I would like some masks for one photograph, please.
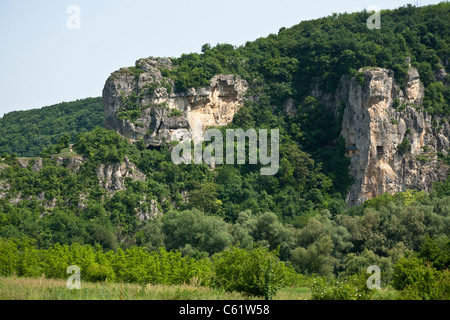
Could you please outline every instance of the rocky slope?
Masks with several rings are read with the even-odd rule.
[[[311,94],[331,108],[338,114],[339,106],[345,105],[341,136],[345,139],[347,147],[347,156],[351,158],[350,173],[355,181],[346,200],[351,205],[356,205],[386,192],[393,193],[407,189],[430,190],[433,182],[446,179],[448,168],[438,157],[438,153],[446,155],[449,149],[450,125],[445,119],[420,111],[425,89],[415,68],[410,68],[405,79],[405,85],[402,89],[395,81],[393,71],[380,68],[367,68],[358,71],[363,73],[364,79],[343,76],[335,96],[321,93],[316,87]],[[192,133],[196,123],[201,122],[203,130],[211,126],[221,126],[231,122],[243,100],[249,85],[237,75],[219,75],[212,78],[208,87],[176,94],[173,81],[168,77],[163,76],[164,70],[173,69],[171,59],[161,58],[138,59],[135,68],[124,68],[112,73],[106,82],[103,92],[103,101],[106,118],[106,128],[115,130],[133,142],[143,139],[147,147],[156,147],[173,140],[183,140],[187,134]],[[291,98],[284,104],[283,109],[286,114],[295,114],[294,102]],[[136,112],[134,118],[128,117],[130,111]]]
[[[350,173],[355,180],[347,199],[349,205],[358,205],[369,199],[380,195],[386,192],[393,193],[410,189],[429,191],[433,182],[446,179],[448,169],[437,156],[439,151],[445,155],[449,151],[450,125],[446,120],[419,110],[424,96],[424,89],[416,69],[409,68],[406,78],[406,84],[403,89],[397,84],[390,70],[378,68],[369,68],[359,71],[364,72],[364,84],[359,84],[356,78],[343,78],[335,97],[335,108],[343,102],[346,106],[343,116],[341,136],[345,139],[347,147],[347,156],[351,158]]]
[[[162,75],[162,71],[172,69],[172,62],[165,58],[147,58],[138,60],[135,68],[123,68],[115,72],[107,79],[103,92],[103,101],[106,119],[106,128],[115,130],[132,141],[143,139],[147,146],[159,146],[163,143],[172,141],[172,139],[183,140],[187,132],[191,132],[196,122],[201,121],[203,131],[209,126],[221,126],[231,122],[234,115],[243,101],[243,96],[247,89],[247,83],[238,76],[230,75],[219,75],[212,78],[208,87],[181,93],[174,93],[176,89],[172,80]],[[127,111],[136,112],[134,119],[127,117]]]
[[[145,181],[146,177],[145,174],[140,171],[135,164],[129,161],[128,157],[124,156],[124,163],[112,163],[102,164],[96,168],[96,175],[100,185],[107,190],[112,194],[116,191],[123,190],[125,189],[125,179],[128,178],[132,179],[132,180]]]

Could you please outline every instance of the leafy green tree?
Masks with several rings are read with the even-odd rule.
[[[450,175],[449,175],[446,180],[441,182],[437,182],[433,184],[433,191],[436,192],[437,197],[450,196]]]
[[[405,137],[402,141],[398,146],[397,148],[399,153],[403,155],[404,155],[411,151],[411,144],[409,140]]]
[[[74,149],[79,153],[97,162],[123,162],[123,158],[129,145],[123,137],[113,131],[98,127],[91,132],[82,134],[77,138],[77,141],[74,145]]]
[[[426,237],[423,243],[421,244],[419,254],[418,252],[418,257],[428,262],[431,262],[433,267],[439,270],[449,269],[450,263],[450,240],[448,236],[444,236],[438,240],[433,239],[430,237]]]
[[[206,215],[198,210],[193,209],[181,212],[174,210],[167,212],[164,216],[162,229],[165,236],[165,243],[168,249],[175,249],[180,250],[188,244],[193,248],[206,252],[211,255],[221,251],[231,244],[232,239],[225,222],[220,218]]]
[[[209,213],[213,214],[220,215],[221,208],[222,202],[217,198],[218,194],[216,190],[216,184],[212,183],[203,183],[197,188],[189,192],[189,205],[193,208],[204,211],[205,213]]]
[[[375,265],[379,267],[381,271],[381,285],[383,286],[387,284],[391,278],[393,273],[393,268],[391,259],[386,257],[380,257],[370,250],[366,249],[359,254],[351,253],[346,255],[345,260],[345,271],[339,275],[347,275],[360,274],[367,273],[367,268],[370,266]]]
[[[78,133],[90,131],[96,127],[104,125],[105,117],[101,97],[95,98],[88,98],[71,102],[65,102],[39,109],[20,111],[16,111],[5,114],[0,120],[0,152],[15,153],[20,156],[34,157],[39,156],[42,151],[48,147],[55,144],[59,145],[58,141],[62,141],[61,149],[69,146],[67,142],[74,142]]]
[[[306,248],[302,247],[298,247],[293,250],[291,259],[293,264],[297,271],[303,273],[311,275],[316,274],[329,278],[334,277],[334,269],[338,262],[336,258],[332,257],[333,245],[332,238],[328,235],[323,235],[315,242],[307,246]]]
[[[392,281],[392,285],[395,289],[404,291],[406,299],[435,300],[448,299],[450,291],[450,275],[448,270],[439,272],[429,264],[425,264],[424,261],[414,256],[411,256],[400,259],[394,266],[394,272]]]
[[[256,219],[255,227],[251,230],[251,234],[255,242],[263,244],[268,244],[269,250],[279,250],[279,255],[282,260],[288,260],[290,253],[290,251],[294,245],[293,236],[293,231],[285,226],[280,222],[275,214],[270,212],[266,212],[266,213],[259,215]]]
[[[252,296],[261,296],[268,300],[272,299],[278,290],[284,285],[289,271],[285,265],[278,259],[276,252],[270,251],[266,248],[262,247],[256,247],[249,250],[236,247],[232,247],[213,256],[213,268],[215,275],[214,281],[215,285],[227,291],[233,291],[242,292]]]

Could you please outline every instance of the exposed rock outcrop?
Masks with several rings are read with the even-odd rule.
[[[43,167],[43,159],[41,158],[37,158],[33,160],[35,161],[34,162],[32,166],[32,170],[35,170],[33,171],[38,172],[43,169],[44,165]]]
[[[10,189],[10,186],[8,182],[4,180],[0,180],[0,199],[6,198],[7,194]],[[1,171],[1,167],[0,165],[0,169]]]
[[[438,153],[447,154],[449,149],[450,124],[438,116],[434,116],[420,110],[424,96],[424,88],[417,70],[410,67],[405,78],[405,85],[402,89],[395,81],[393,71],[381,68],[367,68],[359,70],[364,76],[364,83],[360,79],[343,76],[336,94],[323,94],[316,85],[311,94],[330,107],[337,117],[341,104],[346,106],[343,116],[341,136],[346,140],[348,151],[347,156],[351,157],[350,173],[355,180],[347,198],[349,205],[356,205],[386,192],[393,193],[407,189],[430,190],[433,182],[445,179],[449,170],[438,157]],[[174,139],[183,140],[187,132],[191,132],[196,122],[201,121],[203,130],[211,126],[220,126],[230,123],[242,102],[249,85],[237,75],[219,75],[212,78],[208,87],[197,90],[193,89],[183,93],[176,93],[174,82],[169,78],[163,76],[164,71],[173,69],[171,59],[149,58],[137,60],[135,68],[123,68],[113,73],[106,82],[103,92],[103,101],[106,119],[106,128],[113,129],[132,141],[144,140],[147,146],[159,146]],[[120,190],[123,186],[122,177],[114,177],[114,172],[126,170],[118,167],[101,167],[98,172],[99,180],[104,181],[103,186],[110,190]],[[296,115],[295,101],[288,99],[283,105],[283,112],[288,115]],[[437,70],[436,77],[443,80],[446,76],[445,71]],[[139,219],[145,219],[150,215],[142,213]],[[135,118],[129,118],[129,111],[134,112]]]
[[[392,71],[380,68],[364,69],[364,84],[360,85],[355,78],[351,79],[343,78],[339,89],[336,94],[336,103],[345,102],[346,108],[343,117],[341,136],[347,141],[347,156],[351,157],[350,173],[355,180],[347,199],[349,205],[358,205],[369,199],[380,195],[386,192],[393,193],[410,189],[429,191],[433,182],[446,179],[448,168],[437,157],[438,151],[446,155],[449,149],[450,131],[450,125],[438,116],[434,116],[419,110],[424,96],[424,89],[416,69],[410,68],[407,74],[405,87],[402,91],[394,79]]]
[[[297,115],[297,111],[295,103],[295,100],[291,98],[289,98],[285,100],[283,104],[283,113],[289,116],[295,116]]]
[[[72,171],[78,171],[80,167],[86,160],[84,157],[80,156],[72,156],[67,159],[67,164],[66,168]]]
[[[445,82],[447,78],[447,74],[445,69],[444,68],[440,68],[435,71],[435,75],[436,81],[438,81]]]
[[[159,208],[158,205],[157,201],[153,199],[151,200],[147,200],[146,196],[144,196],[142,201],[140,201],[139,206],[140,207],[136,208],[135,209],[137,213],[136,216],[139,222],[140,221],[144,221],[153,219],[157,216],[162,214],[162,213]]]
[[[125,178],[131,178],[132,180],[136,180],[145,181],[146,175],[139,170],[136,165],[130,162],[128,158],[125,155],[123,163],[115,163],[101,164],[96,170],[96,174],[100,185],[111,193],[121,190],[125,190]]]
[[[78,171],[80,167],[83,163],[87,161],[85,157],[77,155],[70,155],[68,156],[52,156],[51,158],[54,162],[55,160],[56,165],[63,166],[73,172]]]
[[[103,102],[106,120],[105,124],[106,128],[115,130],[125,137],[133,141],[144,139],[147,146],[159,146],[165,142],[170,142],[173,136],[182,141],[187,131],[191,131],[194,126],[194,122],[201,121],[203,130],[211,126],[221,126],[230,123],[242,102],[244,94],[248,87],[247,83],[238,76],[230,75],[219,75],[212,78],[208,87],[181,93],[174,93],[176,89],[173,80],[162,76],[162,70],[168,70],[172,69],[171,59],[161,58],[138,59],[135,69],[123,68],[111,74],[106,82],[103,92]],[[126,111],[134,110],[136,118],[131,120],[126,115]]]
[[[17,161],[18,165],[22,168],[24,169],[27,168],[28,164],[30,159],[28,158],[18,158]]]

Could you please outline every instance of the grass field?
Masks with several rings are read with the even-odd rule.
[[[231,293],[211,288],[191,285],[166,286],[162,285],[146,285],[119,283],[91,283],[82,281],[80,290],[75,289],[71,290],[67,288],[65,280],[60,280],[41,278],[23,278],[12,276],[10,277],[0,277],[0,300],[238,300],[259,299],[254,297],[249,297],[239,293]],[[279,290],[274,300],[305,300],[309,299],[310,295],[308,288],[286,288]]]

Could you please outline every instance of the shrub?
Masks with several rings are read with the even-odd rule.
[[[450,300],[450,273],[448,269],[441,271],[437,271],[428,265],[425,267],[429,270],[423,274],[423,278],[407,286],[403,291],[403,299],[412,300]]]
[[[181,111],[177,109],[172,109],[170,113],[169,112],[168,117],[176,117],[181,116],[183,115],[182,111]]]
[[[357,83],[360,85],[363,85],[365,81],[364,73],[362,72],[358,72],[356,76]]]
[[[394,274],[392,280],[392,285],[395,289],[399,290],[403,290],[408,286],[418,281],[427,273],[427,277],[433,276],[429,272],[430,270],[424,264],[422,260],[416,257],[404,257],[397,262],[394,267]]]
[[[134,75],[136,81],[139,78],[140,74],[145,73],[143,72],[146,72],[138,67],[129,67],[128,70],[129,71]]]
[[[360,273],[348,277],[342,280],[336,280],[332,282],[327,282],[325,278],[316,278],[312,283],[310,287],[311,289],[311,296],[312,300],[370,300],[371,297],[375,290],[370,290],[367,286],[367,279],[369,275],[367,275]]]
[[[98,264],[99,263],[94,263],[88,267],[87,268],[85,273],[85,277],[84,279],[91,282],[103,282],[107,280],[115,280],[115,275],[114,271],[110,266]]]
[[[46,278],[67,279],[67,268],[72,264],[80,267],[82,280],[91,282],[116,281],[122,281],[132,283],[147,283],[171,285],[189,283],[194,279],[197,284],[208,285],[212,276],[211,260],[207,259],[195,259],[191,257],[183,257],[181,253],[175,250],[169,252],[162,248],[157,251],[149,252],[143,247],[133,247],[126,250],[108,251],[104,253],[98,245],[95,251],[90,245],[82,245],[75,243],[69,246],[57,244],[48,249],[39,249],[35,247],[33,241],[29,239],[6,239],[0,238],[0,276],[7,276],[12,275],[37,277],[44,274]]]
[[[284,284],[290,274],[289,269],[279,260],[277,251],[270,251],[264,247],[255,247],[249,250],[236,247],[232,247],[217,254],[213,258],[213,269],[215,273],[215,285],[222,288],[227,291],[235,291],[244,293],[251,296],[262,296],[267,300],[272,299],[276,293]]]
[[[419,258],[432,263],[433,267],[439,270],[448,269],[450,265],[450,238],[447,237],[442,239],[439,239],[440,241],[435,240],[428,236],[425,240],[420,247],[420,251],[418,254]]]
[[[402,142],[398,145],[398,152],[403,155],[411,151],[411,144],[409,140],[405,138],[404,138]]]
[[[398,125],[400,123],[398,121],[393,118],[391,118],[390,123],[394,125]]]
[[[392,281],[392,285],[395,289],[403,291],[405,299],[433,300],[450,299],[450,274],[448,270],[439,271],[431,266],[431,263],[426,263],[421,259],[415,256],[411,256],[409,257],[405,257],[399,260],[394,267],[394,273]]]
[[[6,239],[0,239],[0,276],[6,276],[14,274],[16,272],[18,265],[18,257],[17,252],[18,250],[17,245],[14,241]]]
[[[399,99],[395,99],[392,106],[396,111],[398,109],[400,105],[400,101]]]

